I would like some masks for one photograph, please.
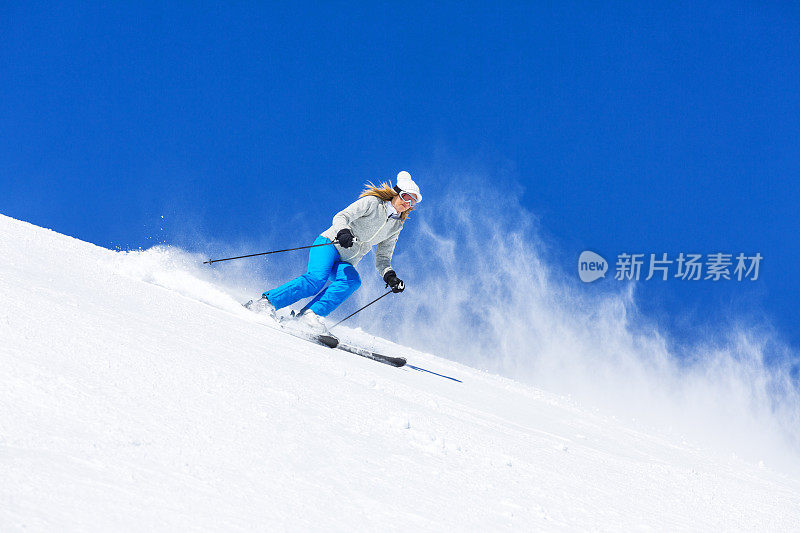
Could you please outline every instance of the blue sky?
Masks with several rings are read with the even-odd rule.
[[[637,287],[641,309],[682,337],[703,336],[717,320],[740,319],[774,323],[783,337],[800,347],[798,299],[800,295],[797,204],[800,197],[800,10],[776,2],[638,3],[386,3],[355,7],[350,3],[114,3],[107,5],[76,3],[26,3],[0,6],[0,212],[104,246],[127,249],[167,242],[191,248],[203,240],[283,245],[310,244],[315,235],[295,228],[326,228],[333,213],[351,201],[364,181],[393,177],[399,169],[409,170],[422,186],[426,204],[448,201],[444,193],[458,174],[481,177],[464,181],[476,203],[493,196],[486,189],[517,191],[552,246],[552,261],[576,277],[577,254],[589,248],[612,260],[619,253],[761,253],[764,257],[758,282],[641,282]],[[576,289],[594,292],[616,282],[608,279]]]

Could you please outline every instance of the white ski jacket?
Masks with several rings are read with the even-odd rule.
[[[374,196],[368,196],[358,199],[333,217],[332,226],[320,235],[332,241],[340,230],[348,228],[355,237],[353,246],[349,248],[343,248],[338,243],[334,244],[342,261],[347,262],[355,266],[370,250],[372,246],[376,245],[375,260],[376,267],[381,277],[391,268],[391,259],[400,232],[403,226],[403,222],[397,218],[391,217],[394,212],[385,202]]]

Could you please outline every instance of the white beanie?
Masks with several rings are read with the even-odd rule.
[[[395,189],[399,189],[398,192],[402,191],[414,194],[417,199],[417,203],[421,202],[422,196],[418,186],[412,179],[410,173],[406,171],[400,171],[397,176],[397,183]]]

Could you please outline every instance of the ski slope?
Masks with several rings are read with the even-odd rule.
[[[375,338],[362,331],[341,328],[343,338],[463,381],[459,383],[406,368],[398,369],[292,337],[266,326],[265,319],[244,309],[231,291],[161,250],[128,253],[112,251],[0,215],[0,531],[234,530],[419,531],[505,530],[550,531],[620,530],[800,530],[800,481],[760,465],[639,430],[614,417],[565,398]]]

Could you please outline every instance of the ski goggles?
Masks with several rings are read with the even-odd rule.
[[[417,199],[415,195],[412,193],[401,191],[399,194],[400,198],[405,202],[409,203],[412,207],[417,203]]]

